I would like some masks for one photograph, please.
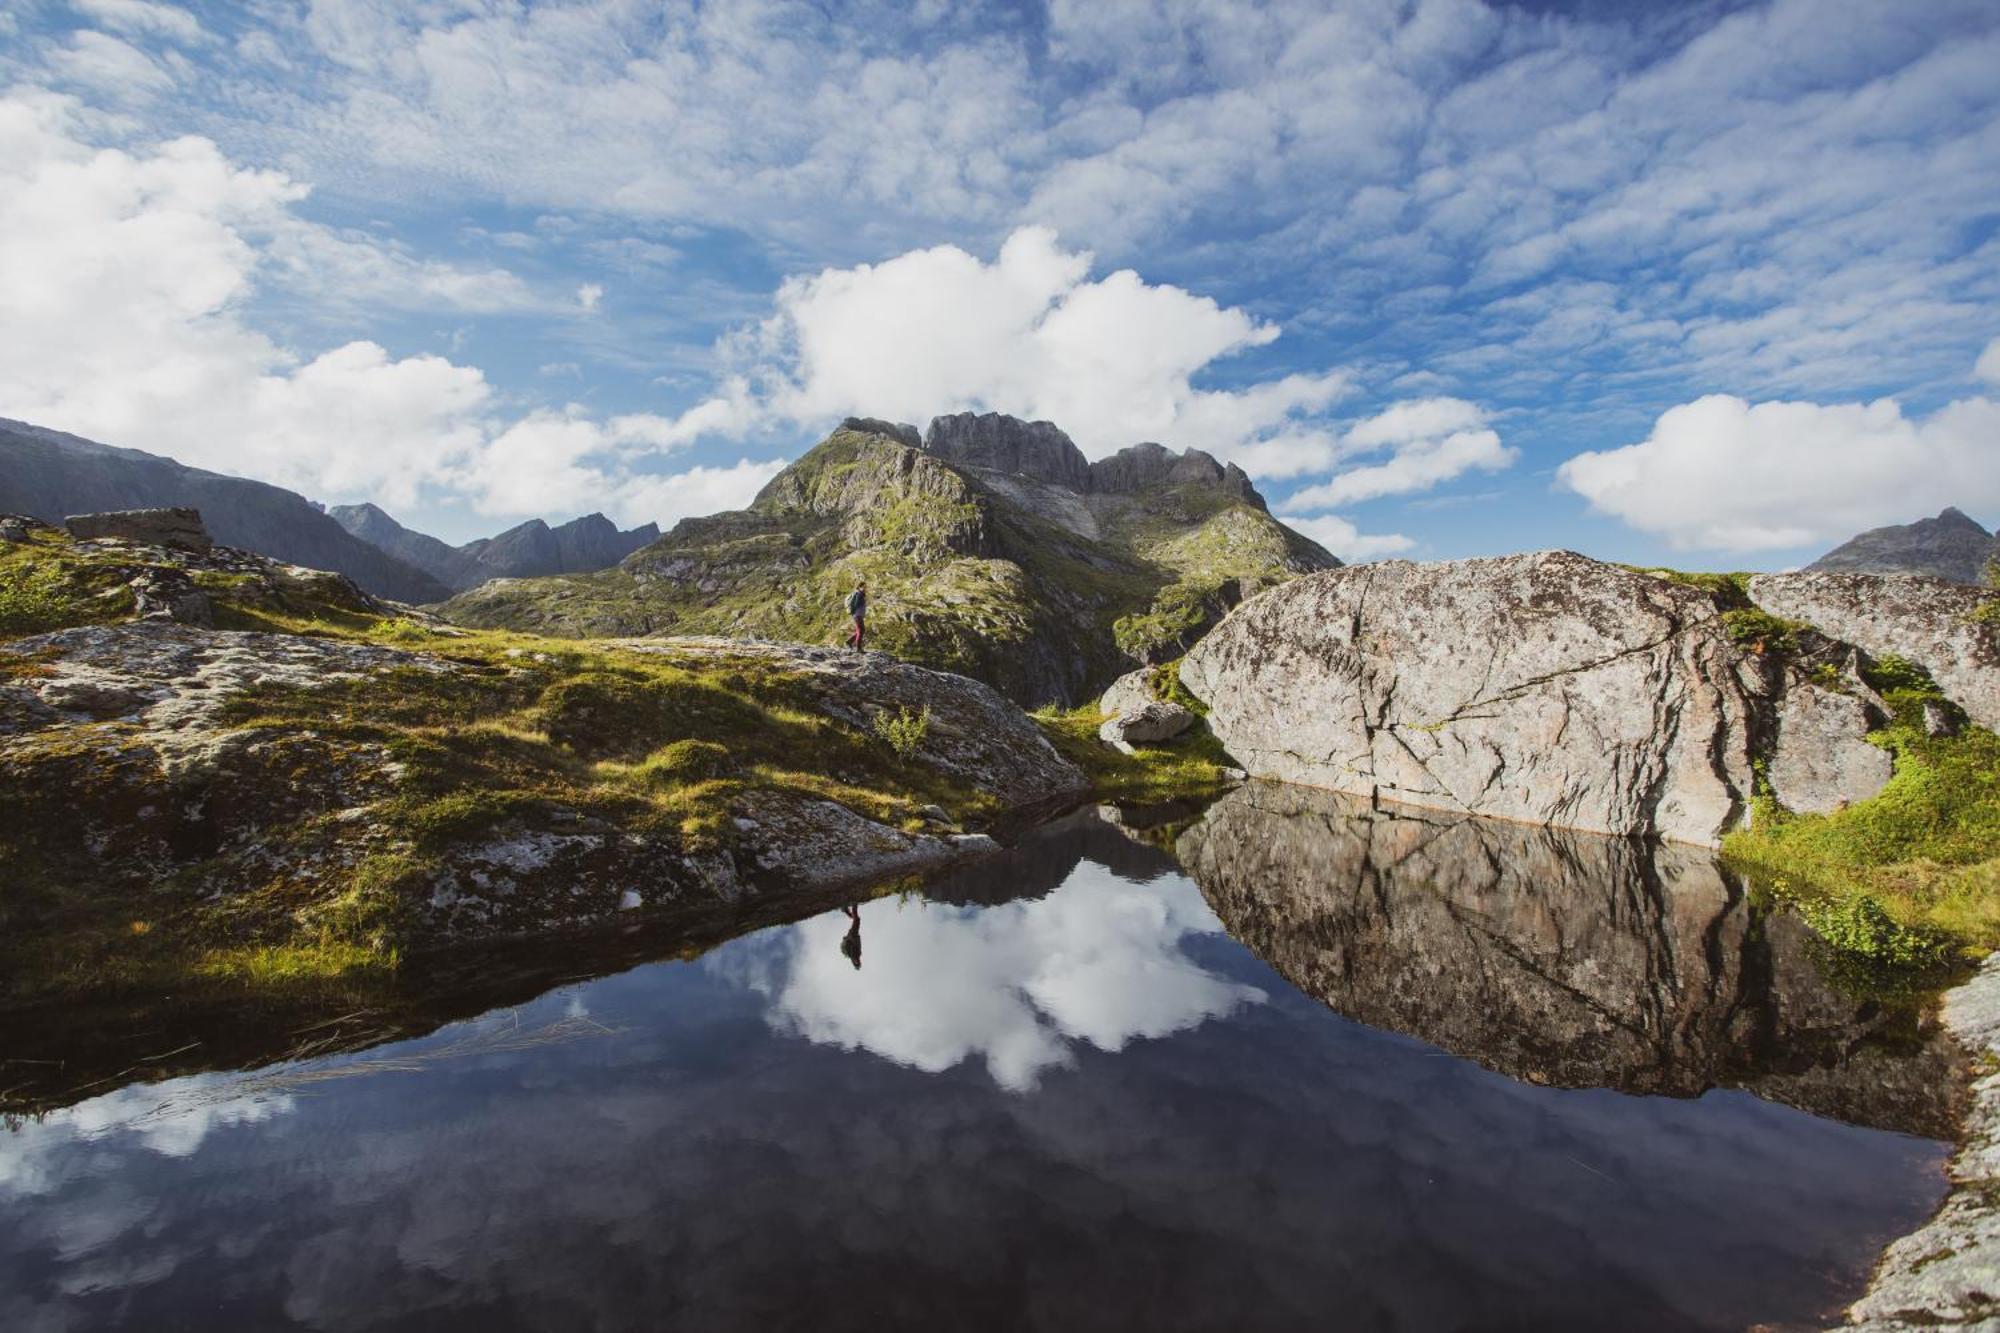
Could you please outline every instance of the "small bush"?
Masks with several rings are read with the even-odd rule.
[[[729,749],[720,743],[686,738],[665,746],[642,763],[637,771],[638,780],[650,787],[669,788],[688,786],[726,776],[733,768]]]
[[[1906,925],[1896,920],[1873,896],[1864,895],[1847,899],[1824,900],[1809,898],[1798,902],[1799,910],[1813,930],[1833,949],[1877,964],[1900,968],[1926,968],[1940,965],[1951,956],[1950,942],[1942,933],[1922,925]]]
[[[1799,632],[1810,627],[1799,622],[1787,620],[1753,607],[1724,611],[1722,618],[1725,631],[1734,644],[1752,651],[1771,653],[1787,653],[1797,650]]]
[[[872,722],[875,733],[886,742],[900,759],[909,760],[918,753],[927,735],[930,722],[930,711],[927,705],[920,712],[906,707],[899,708],[893,715],[885,711],[877,714]]]
[[[1926,668],[1898,655],[1886,654],[1864,666],[1861,674],[1868,685],[1885,696],[1901,691],[1906,691],[1926,696],[1938,696],[1942,693]]]

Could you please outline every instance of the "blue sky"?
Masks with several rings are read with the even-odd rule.
[[[602,508],[626,524],[733,507],[849,411],[914,420],[968,407],[1050,417],[1095,456],[1148,437],[1242,461],[1280,512],[1348,557],[1447,557],[1550,546],[1705,569],[1794,565],[1859,529],[1959,506],[1990,524],[2000,509],[2000,5],[1973,3],[1491,4],[1460,0],[1248,5],[1221,0],[1095,0],[1024,5],[277,0],[177,6],[148,0],[0,0],[0,413],[281,483],[328,502],[368,499],[449,540]]]

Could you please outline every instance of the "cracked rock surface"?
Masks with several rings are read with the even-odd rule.
[[[1824,690],[1793,663],[1736,646],[1709,594],[1661,578],[1559,551],[1428,564],[1394,561],[1311,574],[1247,601],[1186,656],[1180,679],[1210,706],[1209,726],[1250,774],[1398,802],[1554,826],[1712,845],[1745,817],[1759,758],[1784,766],[1797,809],[1822,809],[1874,795],[1889,772],[1856,749],[1879,719],[1858,679]]]

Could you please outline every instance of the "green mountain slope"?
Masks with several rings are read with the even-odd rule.
[[[1092,465],[1053,425],[969,414],[937,419],[921,441],[912,427],[852,418],[768,484],[747,510],[687,520],[613,569],[581,576],[496,581],[452,599],[443,612],[459,623],[580,636],[718,632],[815,643],[836,642],[845,629],[844,597],[860,578],[870,582],[871,644],[913,661],[985,679],[1021,703],[1077,702],[1139,662],[1177,655],[1231,605],[1259,587],[1339,561],[1272,518],[1243,473],[1201,454],[1140,445]]]

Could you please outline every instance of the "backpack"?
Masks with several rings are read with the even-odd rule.
[[[855,617],[861,616],[864,612],[866,604],[866,593],[860,589],[856,589],[847,597],[846,608],[849,615]]]

